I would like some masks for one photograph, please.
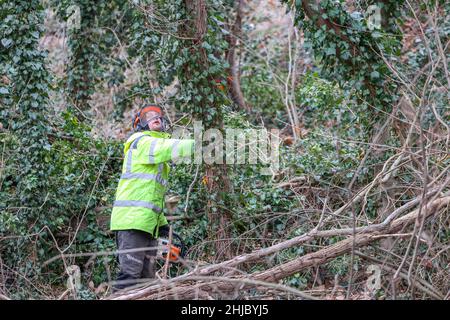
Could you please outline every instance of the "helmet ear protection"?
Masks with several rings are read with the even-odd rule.
[[[140,109],[137,113],[133,118],[132,123],[132,128],[136,131],[140,131],[151,130],[148,126],[148,122],[149,122],[155,118],[160,118],[161,122],[162,132],[166,131],[166,126],[167,120],[161,115],[163,114],[161,108],[155,105],[149,105]],[[153,111],[158,113],[159,115],[152,118],[146,122],[144,123],[141,118],[145,113],[151,111]]]

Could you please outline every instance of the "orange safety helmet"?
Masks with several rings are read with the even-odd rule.
[[[163,116],[163,112],[161,108],[159,106],[152,104],[145,106],[139,110],[133,118],[132,123],[132,127],[135,131],[148,130],[149,130],[148,125],[147,123],[142,123],[141,119],[144,118],[145,113],[152,111],[158,113],[160,118],[161,118],[162,127],[162,131],[166,131],[166,120]]]

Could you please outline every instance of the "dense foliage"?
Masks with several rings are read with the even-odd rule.
[[[253,30],[267,19],[265,11],[258,19],[244,10],[238,45],[230,41],[242,1],[198,0],[154,1],[22,0],[0,0],[0,135],[1,139],[0,196],[0,292],[12,298],[55,298],[66,290],[67,265],[79,265],[82,273],[82,289],[73,298],[89,299],[101,297],[100,285],[114,279],[117,268],[116,256],[107,253],[116,249],[114,236],[109,230],[109,218],[122,163],[122,143],[129,131],[130,116],[147,100],[162,104],[171,120],[172,129],[183,128],[192,136],[194,120],[202,120],[204,128],[281,129],[280,169],[271,176],[260,174],[261,165],[177,165],[171,174],[166,213],[190,249],[188,259],[198,263],[211,263],[272,245],[278,241],[306,233],[322,221],[323,216],[345,205],[369,185],[373,187],[362,203],[354,203],[335,217],[324,222],[323,229],[351,227],[379,223],[391,211],[421,194],[431,180],[441,181],[448,165],[448,73],[449,5],[435,0],[427,5],[402,1],[282,1],[276,8],[291,19],[293,27],[279,32]],[[352,252],[286,277],[282,283],[303,290],[309,289],[318,283],[330,287],[341,285],[350,291],[352,283],[364,276],[364,261]],[[427,232],[433,233],[437,249],[417,244],[417,253],[431,264],[417,266],[422,277],[444,293],[446,258],[440,251],[449,240],[448,214],[430,226]],[[257,272],[336,243],[346,237],[338,235],[313,240],[271,255],[254,264],[241,267],[247,272]],[[50,71],[47,50],[56,50],[42,45],[44,37],[57,37],[43,26],[50,10],[66,28],[60,40],[67,44],[64,76],[60,79]],[[229,50],[236,50],[240,76],[238,81],[249,109],[243,111],[231,96]],[[367,8],[374,4],[379,6],[382,18],[378,27],[368,24]],[[411,255],[408,246],[401,244],[391,259]],[[378,188],[372,186],[386,168],[393,172]],[[293,107],[302,127],[293,128],[288,110]],[[367,255],[384,257],[385,249],[370,247]],[[178,265],[171,268],[171,276],[187,272],[187,266]],[[405,285],[402,298],[416,298],[416,294]],[[293,28],[301,31],[302,46],[294,38]],[[388,289],[380,289],[371,297],[386,297]],[[425,13],[430,20],[415,17],[415,10]],[[434,23],[423,31],[421,24]],[[401,168],[393,166],[400,163],[409,165]],[[292,138],[297,128],[301,136]],[[408,156],[397,154],[408,149]]]

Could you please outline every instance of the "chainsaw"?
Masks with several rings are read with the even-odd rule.
[[[166,261],[169,254],[169,262],[174,263],[180,263],[185,256],[187,251],[187,248],[182,238],[176,233],[172,232],[172,240],[169,247],[169,234],[164,230],[158,239],[158,243],[157,258],[161,260]]]

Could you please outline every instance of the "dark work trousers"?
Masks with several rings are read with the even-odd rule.
[[[119,253],[120,272],[117,278],[117,283],[113,286],[114,290],[122,289],[140,283],[139,279],[150,279],[155,278],[156,247],[158,246],[158,241],[149,233],[138,230],[122,230],[116,232],[116,241],[118,250],[124,250],[142,248],[154,247],[155,249],[123,253]]]

